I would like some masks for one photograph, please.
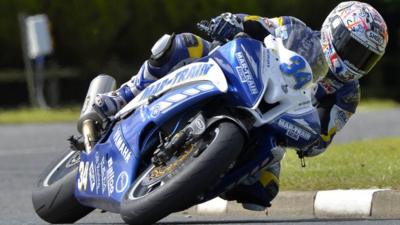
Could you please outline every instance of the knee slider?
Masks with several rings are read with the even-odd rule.
[[[159,67],[166,63],[169,59],[173,51],[174,47],[175,34],[170,35],[168,34],[164,34],[154,45],[151,50],[151,56],[149,62],[152,66]]]

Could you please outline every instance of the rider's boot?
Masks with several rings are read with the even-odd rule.
[[[158,79],[152,75],[149,70],[148,61],[145,61],[138,73],[132,77],[129,81],[125,83],[118,89],[114,91],[102,94],[97,95],[96,98],[95,103],[100,110],[101,110],[103,114],[107,116],[111,116],[115,114],[123,107],[129,102],[147,86],[151,83]]]
[[[255,196],[258,197],[258,201],[252,202],[251,201],[247,202],[246,201],[242,202],[242,207],[249,210],[258,211],[262,211],[266,210],[266,208],[271,206],[272,201],[277,195],[279,191],[279,176],[280,164],[276,163],[262,171],[261,172],[258,182],[256,182],[256,187],[257,185],[259,190],[254,190],[258,192],[256,192]],[[261,202],[262,204],[257,203]]]
[[[242,204],[243,208],[254,211],[265,211],[267,207],[270,207],[272,201],[277,195],[279,191],[280,158],[269,166],[261,171],[260,173],[247,179],[239,185],[225,193],[219,196],[229,201],[236,200],[237,202]],[[280,147],[277,147],[273,150],[280,151],[284,153],[284,149]]]

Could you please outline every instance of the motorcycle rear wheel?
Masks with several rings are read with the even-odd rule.
[[[62,153],[61,156],[51,163],[44,171],[39,178],[36,188],[32,191],[32,202],[37,215],[44,220],[50,223],[72,223],[80,219],[88,214],[95,209],[84,206],[79,203],[74,194],[75,180],[78,170],[80,152],[72,151],[68,149],[68,150]]]
[[[208,129],[200,142],[203,146],[188,146],[188,149],[184,151],[168,166],[161,168],[152,165],[147,168],[127,191],[121,204],[121,217],[126,223],[138,225],[151,224],[159,220],[173,212],[180,211],[190,207],[196,202],[201,201],[202,195],[214,185],[233,163],[241,151],[245,140],[243,135],[239,127],[231,122],[224,121]]]

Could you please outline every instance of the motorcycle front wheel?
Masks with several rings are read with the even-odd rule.
[[[37,215],[44,220],[50,223],[72,223],[80,219],[90,213],[94,209],[92,208],[81,205],[75,197],[74,192],[75,182],[75,178],[77,174],[80,160],[80,152],[72,151],[68,149],[68,150],[62,153],[61,156],[51,163],[44,171],[41,175],[35,188],[32,193],[32,202]]]
[[[213,126],[207,130],[200,140],[193,144],[185,147],[186,149],[177,156],[174,156],[165,166],[160,166],[150,165],[140,176],[126,193],[121,204],[121,217],[126,223],[138,225],[141,224],[151,224],[159,220],[173,212],[180,211],[190,207],[195,203],[201,201],[202,195],[219,181],[219,180],[234,162],[241,151],[245,140],[242,132],[239,127],[231,122],[225,121]]]

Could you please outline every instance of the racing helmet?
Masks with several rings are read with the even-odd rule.
[[[378,11],[368,4],[356,1],[349,1],[341,3],[332,10],[323,23],[321,30],[321,45],[328,65],[333,74],[342,82],[348,82],[359,79],[369,72],[380,59],[383,55],[388,41],[388,35],[386,23]]]

